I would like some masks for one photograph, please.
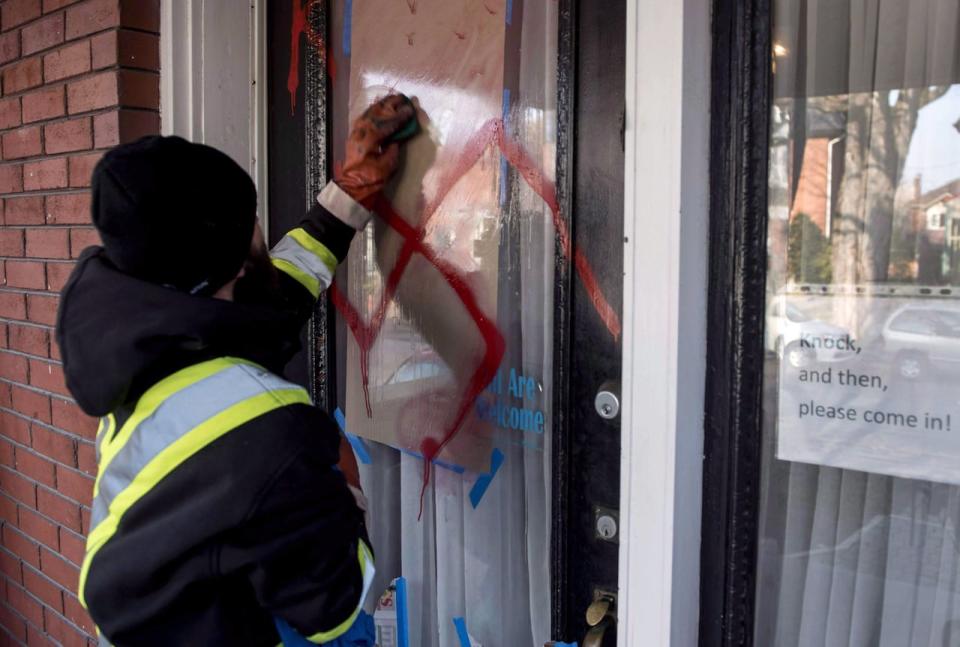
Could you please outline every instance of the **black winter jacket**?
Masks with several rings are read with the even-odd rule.
[[[329,641],[354,616],[362,599],[367,536],[362,515],[337,465],[340,434],[328,414],[308,403],[304,392],[276,377],[299,348],[299,331],[310,315],[318,290],[328,286],[332,270],[308,289],[302,272],[280,258],[281,284],[274,304],[248,305],[190,295],[138,280],[115,270],[98,247],[84,252],[62,296],[57,330],[68,386],[86,413],[102,417],[99,452],[98,492],[80,593],[103,636],[117,646],[224,645],[274,646],[279,640],[273,618],[282,618],[305,636],[319,635]],[[299,239],[327,251],[327,266],[343,260],[355,230],[318,205],[301,225]],[[177,406],[172,394],[182,377],[215,370],[235,370],[231,383],[210,394],[193,388],[203,397],[192,406]],[[219,399],[234,405],[244,388],[252,388],[264,413],[241,404],[242,424],[225,423],[235,412],[215,420],[201,410],[205,406],[217,413]],[[192,452],[157,455],[151,444],[177,441],[171,433],[184,434],[179,442],[193,443]],[[202,430],[220,424],[215,433],[198,440]]]

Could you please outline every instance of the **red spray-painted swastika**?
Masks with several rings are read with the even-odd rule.
[[[360,352],[361,376],[367,413],[372,415],[369,392],[369,353],[381,331],[389,304],[393,300],[400,280],[414,254],[420,254],[438,270],[457,295],[477,327],[486,345],[485,353],[460,398],[455,417],[445,430],[439,441],[430,437],[424,438],[419,449],[424,457],[424,489],[429,481],[430,464],[458,432],[479,395],[493,379],[505,352],[505,342],[498,329],[482,311],[473,292],[453,267],[443,261],[424,240],[429,223],[452,188],[475,165],[490,146],[496,145],[510,165],[550,209],[562,252],[567,261],[573,256],[574,267],[600,317],[614,338],[619,338],[621,327],[618,315],[606,299],[587,259],[579,250],[573,250],[566,223],[561,216],[554,183],[547,179],[522,146],[506,137],[502,120],[494,119],[489,121],[469,139],[461,155],[442,182],[435,198],[425,209],[421,224],[416,229],[401,218],[386,198],[380,195],[371,210],[404,239],[404,244],[389,274],[378,305],[369,323],[365,323],[347,298],[333,285],[332,299],[356,339]]]

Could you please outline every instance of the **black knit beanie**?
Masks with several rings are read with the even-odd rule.
[[[92,176],[92,218],[102,240],[107,257],[120,271],[150,282],[171,287],[191,294],[210,295],[237,275],[248,255],[256,219],[256,189],[249,175],[227,155],[209,146],[191,143],[179,137],[150,136],[112,149],[97,164]]]

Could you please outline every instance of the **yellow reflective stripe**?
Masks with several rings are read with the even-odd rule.
[[[277,268],[290,276],[310,292],[314,298],[318,298],[321,290],[319,280],[315,277],[302,270],[292,263],[280,258],[271,258],[273,265]]]
[[[310,235],[307,231],[302,228],[297,228],[288,232],[287,235],[320,259],[329,270],[331,274],[335,272],[339,263],[337,257],[325,246]]]
[[[317,633],[307,638],[311,642],[322,644],[336,639],[348,631],[356,621],[363,606],[367,588],[366,583],[366,575],[368,570],[373,562],[372,552],[362,539],[358,543],[358,560],[360,565],[361,575],[364,586],[356,608],[348,618],[332,630]]]
[[[281,407],[293,404],[312,404],[306,390],[299,388],[290,388],[262,393],[232,406],[207,420],[157,454],[111,502],[108,515],[88,536],[86,553],[79,577],[79,600],[85,605],[85,584],[92,560],[101,547],[115,534],[122,516],[142,497],[185,461],[221,436],[257,417]],[[235,364],[239,360],[230,360]]]
[[[252,362],[237,358],[219,358],[185,368],[165,378],[146,391],[139,399],[133,412],[115,437],[105,437],[102,447],[97,479],[94,485],[94,497],[99,494],[100,477],[140,423],[154,413],[157,408],[170,396],[209,376],[238,364],[257,365]]]

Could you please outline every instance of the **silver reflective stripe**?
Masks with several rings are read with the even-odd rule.
[[[113,647],[113,646],[106,637],[102,634],[99,635],[98,647]]]
[[[323,260],[309,250],[303,247],[300,243],[290,236],[286,236],[269,252],[272,258],[285,260],[304,272],[318,279],[320,291],[327,290],[333,279],[333,273]]]
[[[102,444],[107,431],[110,425],[108,416],[100,417],[100,424],[96,438],[95,445],[96,459],[98,465],[100,462],[102,451]]]
[[[178,391],[161,403],[151,415],[139,424],[100,477],[99,493],[92,504],[91,527],[95,529],[106,517],[112,501],[154,457],[202,423],[225,410],[250,398],[269,391],[298,388],[294,385],[258,367],[240,364],[231,366]]]

